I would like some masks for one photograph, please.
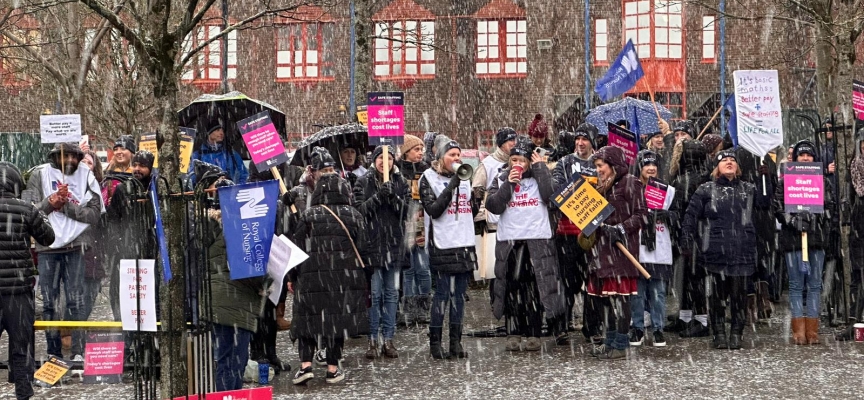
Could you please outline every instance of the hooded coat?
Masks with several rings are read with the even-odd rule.
[[[20,194],[24,187],[24,182],[20,173],[15,166],[7,162],[0,162],[0,220],[5,222],[4,229],[0,230],[0,296],[13,295],[28,293],[32,294],[35,281],[36,270],[30,250],[30,243],[31,237],[44,246],[50,245],[55,239],[53,230],[44,214],[30,204],[20,199]]]
[[[367,247],[365,219],[351,204],[351,190],[347,182],[334,174],[326,174],[320,178],[311,197],[310,207],[300,217],[292,240],[299,245],[309,255],[309,259],[293,270],[289,278],[294,284],[292,331],[294,337],[314,338],[319,335],[332,338],[343,338],[367,334],[369,330],[369,321],[366,302],[367,283],[365,271],[355,253],[352,241],[361,255]],[[324,206],[329,207],[338,218],[334,217]]]
[[[408,184],[399,172],[394,167],[391,171],[390,177],[393,193],[389,198],[380,192],[383,181],[383,175],[374,168],[358,179],[353,189],[355,203],[357,208],[365,218],[367,239],[369,245],[365,254],[367,265],[371,267],[398,267],[409,265],[404,244],[405,228],[405,221],[407,217],[407,208]]]
[[[645,223],[648,211],[645,203],[643,191],[644,187],[638,179],[629,173],[629,167],[624,157],[623,151],[617,147],[607,146],[597,151],[592,158],[603,160],[613,168],[615,175],[610,186],[603,195],[615,211],[602,223],[612,226],[620,225],[624,230],[627,250],[635,257],[639,255],[639,231]],[[602,229],[597,229],[594,234],[598,236],[592,251],[592,259],[589,266],[589,271],[598,278],[627,277],[638,277],[639,273],[624,254]]]
[[[830,235],[831,227],[831,214],[834,209],[833,179],[823,179],[824,185],[824,213],[813,213],[808,232],[808,248],[827,250],[832,247]],[[781,225],[779,237],[779,249],[784,252],[802,251],[801,232],[794,227],[793,217],[798,213],[785,213],[784,179],[780,178],[773,197],[773,209],[775,218]],[[793,160],[798,158],[798,142],[793,151]],[[814,162],[821,162],[820,154],[813,154]],[[814,148],[813,143],[805,142]]]
[[[227,172],[229,179],[238,184],[243,184],[247,182],[249,173],[239,153],[229,148],[225,148],[223,143],[212,146],[205,142],[200,148],[193,153],[191,159],[194,160],[200,160],[207,163],[219,166],[223,170]]]
[[[539,239],[523,240],[527,247],[540,296],[540,299],[547,317],[556,317],[565,313],[563,287],[558,266],[557,253],[554,241],[551,237],[547,239]],[[499,215],[505,212],[514,192],[514,186],[508,179],[510,168],[505,168],[493,182],[486,200],[486,206],[489,211]],[[541,201],[548,206],[553,192],[551,176],[547,166],[543,163],[533,163],[527,171],[523,172],[523,178],[535,178],[538,184]],[[495,271],[496,279],[506,280],[509,257],[514,248],[514,241],[496,241],[495,255]],[[494,316],[499,319],[504,315],[506,300],[506,284],[495,284],[493,288],[493,294],[492,303]],[[554,221],[550,214],[550,232],[555,232]]]

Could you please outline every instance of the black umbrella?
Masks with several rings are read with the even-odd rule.
[[[328,149],[335,159],[339,156],[339,151],[344,148],[349,147],[360,149],[360,152],[364,154],[372,149],[368,143],[368,132],[366,126],[354,123],[349,124],[327,127],[304,139],[297,145],[297,149],[291,161],[291,165],[302,166],[308,165],[312,149],[319,146]]]
[[[238,91],[233,91],[222,95],[206,94],[200,96],[178,112],[178,126],[193,128],[197,130],[195,145],[196,150],[206,140],[207,130],[217,124],[221,124],[225,134],[224,144],[226,148],[231,148],[248,158],[248,153],[236,125],[237,122],[266,110],[269,111],[270,117],[282,138],[286,140],[286,119],[285,114],[266,102],[253,99]]]

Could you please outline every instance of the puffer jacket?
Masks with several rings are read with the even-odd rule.
[[[211,276],[212,303],[214,323],[227,326],[235,326],[253,332],[257,330],[258,323],[257,318],[261,313],[264,303],[263,298],[267,285],[266,276],[234,280],[231,279],[227,257],[225,239],[221,225],[221,210],[208,210],[208,219],[210,236],[205,244],[209,250],[209,269]]]
[[[367,173],[359,178],[353,188],[354,200],[358,210],[365,217],[367,241],[369,245],[365,254],[367,266],[378,267],[391,266],[400,267],[407,264],[406,250],[404,245],[405,225],[407,210],[406,198],[408,194],[408,186],[401,174],[394,170],[390,173],[390,180],[393,190],[393,197],[387,198],[379,192],[383,181],[383,175],[373,168]]]
[[[675,188],[675,196],[673,200],[675,208],[682,211],[686,210],[695,191],[703,184],[710,181],[710,170],[705,149],[701,142],[694,140],[686,140],[675,145],[669,167],[670,184]],[[676,225],[670,228],[675,232],[681,232],[680,226]]]
[[[646,221],[648,211],[645,202],[642,183],[635,177],[629,174],[629,167],[625,160],[623,151],[616,147],[607,146],[594,153],[593,159],[601,159],[612,166],[615,172],[614,182],[604,195],[609,204],[614,210],[611,215],[602,223],[612,226],[620,225],[624,230],[627,249],[634,257],[638,257],[640,239],[639,234],[640,230]],[[602,229],[597,229],[595,233],[597,240],[592,250],[592,257],[589,267],[591,273],[600,278],[625,277],[638,277],[639,273],[622,251],[610,239]]]
[[[430,268],[441,273],[459,274],[476,270],[477,260],[474,246],[449,249],[439,249],[433,245],[435,234],[448,234],[444,232],[436,232],[434,224],[430,224],[429,231],[429,236],[426,241],[430,257]],[[448,188],[444,189],[440,196],[436,196],[426,177],[420,179],[420,195],[424,210],[433,220],[440,217],[449,207],[453,199],[453,191]],[[471,197],[472,215],[475,218],[479,211],[479,205],[477,200]],[[452,177],[453,173],[442,173],[437,161],[431,166],[441,175],[447,177]]]
[[[334,174],[327,174],[320,178],[311,197],[311,207],[302,213],[292,239],[309,255],[309,259],[291,271],[288,279],[294,283],[292,333],[294,337],[314,338],[319,335],[336,338],[363,335],[369,331],[366,301],[367,283],[365,271],[352,246],[352,241],[362,255],[367,245],[365,219],[351,204],[351,189],[347,182]],[[339,222],[324,206],[329,207],[347,228],[348,234]]]
[[[32,237],[43,246],[49,246],[54,240],[54,232],[43,213],[38,210],[32,205],[20,199],[19,195],[24,187],[24,182],[20,173],[15,166],[7,162],[0,162],[0,220],[5,222],[4,229],[0,230],[0,296],[32,293],[35,282],[36,270],[30,250],[30,238]]]
[[[697,261],[709,271],[732,276],[751,276],[755,270],[757,251],[756,231],[753,221],[753,205],[757,195],[755,185],[736,178],[731,181],[724,176],[720,176],[713,181],[701,185],[693,195],[686,210],[682,228],[683,241],[696,244],[698,252]]]

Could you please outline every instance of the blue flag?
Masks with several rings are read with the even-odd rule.
[[[155,224],[155,228],[156,236],[159,248],[159,255],[162,262],[163,278],[164,282],[169,282],[172,278],[171,266],[170,263],[167,242],[164,231],[164,228],[159,205],[159,201],[156,184],[158,177],[158,170],[154,170],[152,174],[149,191],[151,202],[154,208]]]
[[[629,40],[605,75],[596,82],[595,91],[603,101],[608,101],[613,98],[621,95],[628,91],[635,85],[638,80],[644,76],[644,72],[631,39]]]
[[[730,95],[724,103],[723,107],[730,111],[731,114],[727,126],[727,130],[732,140],[734,147],[737,148],[738,146],[737,116],[736,102],[733,95]]]
[[[279,194],[279,184],[275,180],[219,188],[218,193],[223,225],[223,232],[226,245],[227,262],[232,280],[262,276],[266,274],[267,263],[269,258],[272,239],[274,235]]]

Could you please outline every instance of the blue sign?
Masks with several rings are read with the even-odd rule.
[[[625,93],[633,87],[639,79],[645,75],[638,57],[634,46],[631,39],[629,40],[605,75],[596,82],[595,91],[603,101],[608,101],[613,98]]]
[[[158,171],[154,170],[152,174],[149,191],[154,210],[156,235],[159,249],[160,258],[162,262],[163,278],[164,282],[168,282],[171,280],[172,276],[167,243],[164,231],[156,185],[158,178]]]
[[[220,207],[222,214],[223,232],[226,244],[227,262],[232,280],[261,276],[265,275],[272,239],[274,235],[279,194],[279,184],[275,180],[218,188],[218,192]]]

